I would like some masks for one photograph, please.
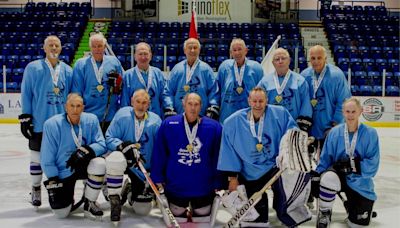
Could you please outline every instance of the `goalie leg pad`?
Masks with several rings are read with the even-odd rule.
[[[221,202],[221,198],[218,194],[216,197],[215,195],[213,202],[211,210],[210,219],[210,227],[214,227],[215,222],[219,206],[220,206]]]
[[[110,155],[106,157],[105,162],[106,160],[106,172],[107,176],[106,178],[108,193],[110,195],[120,195],[121,193],[122,188],[123,176],[127,166],[127,163],[125,157],[122,153],[118,151],[113,151]]]
[[[341,189],[341,184],[340,180],[338,176],[335,172],[329,170],[321,174],[320,183],[320,191],[319,196],[320,200],[319,201],[321,210],[322,209],[332,209],[334,201],[336,197],[337,191],[338,193]]]
[[[104,177],[106,170],[106,168],[105,159],[101,157],[96,157],[90,161],[88,167],[87,166],[88,178],[85,190],[85,197],[91,201],[96,201],[97,198],[100,192],[102,185],[104,181]]]

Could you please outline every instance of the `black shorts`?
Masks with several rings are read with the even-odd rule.
[[[183,208],[189,207],[189,203],[191,207],[191,208],[195,209],[204,207],[210,205],[212,205],[215,195],[214,193],[205,196],[199,197],[189,197],[191,198],[176,197],[171,195],[166,192],[165,194],[168,200],[168,202]]]
[[[29,149],[31,150],[40,152],[41,147],[42,137],[43,136],[42,132],[37,132],[39,133],[34,132],[33,137],[32,139],[29,139]]]
[[[345,187],[343,192],[345,192],[347,200],[348,212],[348,218],[352,223],[360,225],[369,225],[373,210],[373,207],[374,201],[371,200],[364,197],[346,185],[346,187]]]

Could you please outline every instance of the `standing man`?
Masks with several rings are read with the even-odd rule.
[[[372,214],[373,205],[377,197],[374,188],[374,183],[373,179],[378,170],[380,161],[380,155],[378,134],[375,129],[363,124],[359,122],[359,118],[362,112],[362,107],[359,100],[355,98],[350,98],[343,103],[343,114],[345,122],[333,128],[329,133],[326,139],[316,171],[313,175],[320,176],[320,183],[317,182],[317,192],[313,194],[319,197],[319,208],[317,220],[317,227],[322,228],[329,227],[334,201],[339,191],[345,193],[347,200],[344,205],[348,214],[347,221],[349,227],[359,227],[369,225]]]
[[[21,91],[22,113],[19,117],[21,125],[21,132],[29,141],[29,148],[31,152],[30,163],[30,171],[32,182],[31,203],[36,208],[41,205],[41,189],[42,171],[40,163],[40,153],[42,137],[43,125],[47,119],[56,114],[63,113],[66,100],[72,86],[72,68],[58,59],[62,49],[61,42],[57,36],[48,36],[44,41],[43,48],[46,54],[46,58],[34,61],[28,64],[24,71],[23,82],[22,80]]]
[[[351,96],[351,94],[344,73],[337,67],[327,63],[326,49],[319,45],[317,45],[310,48],[310,60],[311,66],[301,72],[301,73],[305,78],[310,88],[310,102],[313,108],[313,124],[311,130],[311,135],[315,137],[316,148],[322,148],[326,135],[333,126],[343,122],[343,118],[341,109],[344,101]]]
[[[120,221],[121,207],[124,203],[121,199],[121,195],[123,176],[126,171],[131,181],[131,186],[132,192],[131,199],[128,199],[136,213],[146,215],[150,213],[153,195],[149,194],[149,189],[145,189],[145,178],[141,171],[134,166],[140,158],[146,169],[150,171],[150,166],[156,135],[161,124],[161,120],[159,116],[152,112],[147,111],[150,105],[150,95],[143,89],[137,89],[134,93],[131,99],[131,106],[121,108],[116,114],[109,128],[106,133],[106,139],[107,147],[112,153],[106,158],[107,172],[107,184],[111,208],[111,221],[116,222]]]
[[[135,60],[138,64],[136,66],[128,70],[124,73],[123,80],[123,86],[121,102],[122,107],[131,105],[131,98],[134,92],[139,89],[145,89],[150,96],[151,100],[150,105],[150,110],[158,115],[162,118],[163,117],[162,104],[162,94],[165,84],[165,79],[163,74],[161,70],[155,67],[149,65],[152,58],[151,48],[146,42],[141,42],[136,45],[135,50]]]
[[[109,56],[104,54],[106,46],[106,38],[100,33],[92,35],[89,39],[89,44],[91,51],[91,56],[81,58],[76,63],[73,70],[73,86],[72,91],[78,93],[83,97],[85,105],[85,112],[93,113],[98,117],[103,133],[105,132],[112,119],[119,107],[118,99],[121,91],[122,76],[122,66],[118,59],[114,56]]]
[[[219,103],[220,97],[217,82],[216,82],[212,68],[206,63],[199,59],[200,49],[200,41],[194,38],[189,38],[184,43],[184,52],[186,56],[186,60],[184,60],[175,65],[170,74],[170,78],[166,83],[163,94],[163,98],[164,116],[166,117],[178,114],[182,114],[184,111],[182,100],[185,95],[192,92],[196,93],[201,97],[202,103],[202,108],[199,115],[205,115],[207,109],[207,115],[212,118],[218,120],[219,116]]]
[[[237,110],[248,107],[247,99],[250,91],[252,89],[259,83],[263,76],[263,70],[261,65],[257,62],[246,58],[248,50],[243,40],[238,38],[234,38],[231,43],[230,48],[230,53],[233,58],[226,60],[219,65],[217,80],[221,93],[221,109],[219,121],[223,123],[225,119]]]
[[[183,100],[184,113],[166,119],[162,123],[158,133],[156,143],[153,151],[152,162],[152,171],[151,175],[154,182],[161,189],[165,189],[165,195],[169,202],[169,206],[172,212],[176,217],[178,221],[184,222],[188,221],[199,222],[210,222],[215,215],[216,210],[212,210],[212,207],[215,194],[215,190],[221,188],[221,183],[216,169],[218,158],[222,127],[218,122],[214,121],[207,117],[200,117],[202,102],[201,97],[195,93],[188,93]],[[186,209],[190,207],[189,211]]]
[[[106,151],[105,141],[97,118],[95,115],[83,112],[84,106],[82,97],[75,93],[68,94],[67,102],[65,107],[66,113],[56,115],[45,122],[43,130],[43,139],[41,153],[41,162],[45,175],[49,178],[44,183],[48,191],[50,206],[57,217],[62,218],[66,218],[73,209],[74,199],[74,190],[75,184],[78,179],[88,179],[84,191],[84,212],[85,216],[90,218],[101,217],[103,213],[96,203],[105,174],[105,160],[101,157]]]
[[[268,104],[280,105],[286,108],[297,123],[300,129],[308,133],[312,123],[312,107],[310,102],[309,87],[303,76],[290,70],[289,67],[291,61],[289,53],[286,49],[279,48],[274,51],[272,62],[275,68],[275,72],[265,77],[259,82],[258,86],[264,88],[268,95]]]
[[[249,197],[264,187],[264,186],[277,172],[276,160],[279,153],[279,148],[281,140],[287,130],[296,127],[296,123],[286,109],[280,106],[271,105],[267,105],[267,96],[265,91],[259,87],[255,87],[249,94],[248,102],[250,107],[237,111],[225,120],[222,136],[219,160],[218,161],[218,170],[225,172],[228,177],[229,184],[228,188],[231,192],[237,190],[238,184],[244,184],[246,192]],[[302,223],[310,219],[312,215],[306,211],[305,205],[290,205],[294,202],[288,203],[284,187],[281,178],[271,186],[274,193],[274,199],[273,206],[277,213],[278,218],[287,226],[292,227]],[[248,222],[241,222],[241,226],[262,227],[268,227],[268,195],[264,193],[261,200],[254,206],[259,216],[254,221]],[[302,193],[309,179],[298,180],[296,184],[304,187],[296,189],[298,194]],[[295,214],[292,218],[290,212]],[[291,207],[290,211],[287,208]],[[293,201],[294,197],[290,199]]]

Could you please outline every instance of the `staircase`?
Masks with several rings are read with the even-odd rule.
[[[303,38],[304,42],[304,46],[307,52],[307,60],[309,60],[309,55],[308,50],[313,46],[318,44],[326,48],[327,52],[327,62],[333,64],[335,64],[333,56],[323,27],[322,23],[318,21],[319,22],[306,22],[302,21],[304,22],[300,22],[300,31],[301,35]]]
[[[99,21],[89,21],[82,37],[76,52],[75,51],[74,59],[71,65],[73,67],[75,63],[78,59],[83,57],[87,55],[90,51],[89,42],[89,38],[92,32],[101,32],[106,36],[108,31],[109,21],[105,22]]]

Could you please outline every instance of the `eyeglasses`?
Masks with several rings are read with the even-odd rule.
[[[273,61],[278,62],[279,60],[284,61],[288,59],[288,57],[277,57],[273,58]]]

